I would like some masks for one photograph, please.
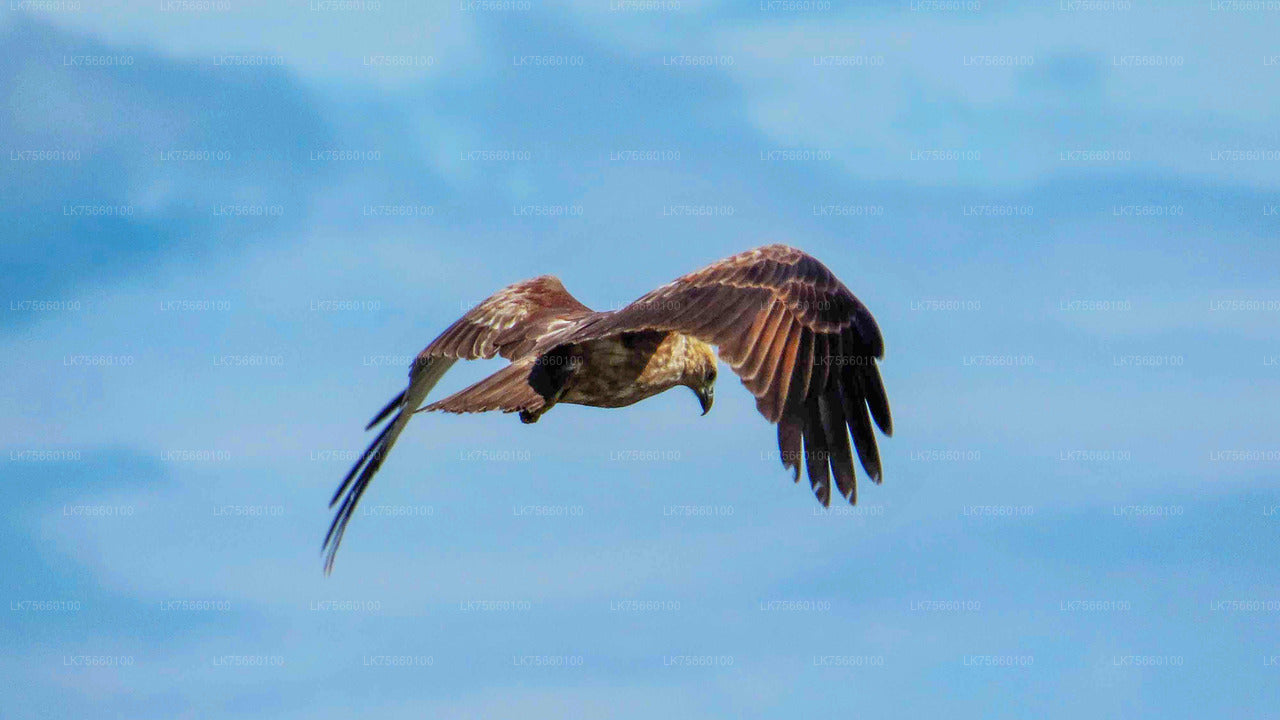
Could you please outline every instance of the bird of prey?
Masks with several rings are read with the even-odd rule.
[[[881,466],[872,420],[884,435],[892,435],[891,411],[875,360],[883,357],[883,337],[871,313],[821,261],[786,245],[770,245],[734,255],[653,290],[622,309],[596,313],[569,294],[557,278],[545,275],[505,287],[466,313],[426,347],[411,366],[408,387],[388,403],[366,427],[366,431],[391,418],[344,479],[329,504],[338,508],[324,542],[326,572],[331,572],[337,549],[359,500],[415,411],[518,413],[524,423],[536,422],[559,402],[605,408],[624,407],[677,386],[689,387],[699,400],[704,416],[713,404],[718,352],[754,396],[759,412],[776,427],[781,462],[798,483],[802,463],[818,501],[829,507],[832,475],[840,495],[856,504],[853,447],[868,477],[880,484]],[[448,397],[422,407],[430,391],[457,360],[490,359],[497,354],[511,362],[502,370]]]

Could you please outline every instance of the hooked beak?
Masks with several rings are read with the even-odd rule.
[[[699,389],[695,389],[694,391],[700,402],[702,410],[703,417],[708,413],[712,406],[714,401],[714,386],[705,386]]]

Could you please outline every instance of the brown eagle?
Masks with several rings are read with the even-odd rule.
[[[756,399],[759,412],[776,427],[781,461],[798,482],[802,459],[817,500],[829,507],[831,474],[839,491],[850,503],[857,503],[851,438],[862,466],[874,482],[881,483],[881,467],[872,419],[884,435],[893,434],[889,405],[875,360],[883,356],[883,336],[869,311],[820,261],[786,245],[771,245],[734,255],[658,288],[618,311],[594,312],[569,294],[557,278],[546,275],[511,285],[478,304],[431,342],[414,360],[407,388],[376,414],[366,431],[396,413],[351,469],[329,503],[339,508],[324,541],[326,573],[331,571],[337,549],[360,498],[415,411],[464,413],[492,411],[518,412],[523,423],[535,422],[558,402],[606,408],[624,407],[680,385],[692,389],[705,413],[712,407],[717,369],[715,347]],[[458,359],[490,359],[496,354],[511,361],[504,369],[446,398],[421,407],[429,392]]]

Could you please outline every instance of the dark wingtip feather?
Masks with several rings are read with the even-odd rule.
[[[777,426],[778,442],[780,457],[783,467],[792,471],[793,481],[798,483],[800,475],[802,431],[802,424],[794,416],[784,416],[779,421]]]
[[[324,571],[326,575],[331,574],[337,551],[358,503],[361,497],[386,457],[388,446],[387,440],[395,424],[385,427],[353,467],[335,493],[329,504],[331,509],[341,497],[342,503],[333,520],[322,544],[322,551],[325,555]]]
[[[868,405],[864,396],[866,388],[861,379],[865,374],[854,373],[851,368],[846,373],[843,380],[849,390],[844,396],[844,409],[849,430],[853,438],[860,462],[872,481],[878,484],[882,483],[882,468],[875,436],[868,413]]]
[[[807,405],[803,431],[805,463],[813,492],[825,508],[830,506],[829,450],[826,445],[826,440],[817,400],[811,400]]]
[[[860,375],[859,381],[872,415],[881,432],[887,436],[893,436],[893,424],[886,392],[877,366],[873,361]]]
[[[829,453],[830,468],[835,478],[837,488],[842,496],[852,504],[856,504],[856,481],[854,471],[852,454],[843,406],[841,390],[838,387],[819,399],[820,415]]]
[[[379,434],[353,466],[333,495],[329,504],[330,509],[334,506],[351,484],[354,477],[366,464],[383,443],[387,437],[393,425],[388,425]],[[379,465],[382,460],[377,460]]]
[[[370,430],[389,416],[402,404],[407,393],[407,390],[402,392],[389,402],[368,424],[365,429],[366,431]]]

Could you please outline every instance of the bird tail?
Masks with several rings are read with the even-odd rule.
[[[474,413],[498,410],[508,413],[519,411],[534,412],[542,408],[545,403],[544,398],[529,385],[528,379],[535,360],[530,358],[511,364],[474,384],[447,397],[421,408],[417,412],[441,411],[453,413]]]
[[[331,573],[338,548],[359,500],[416,409],[453,364],[456,359],[441,357],[430,357],[415,363],[411,372],[409,386],[382,409],[366,429],[370,429],[398,410],[393,420],[385,426],[351,469],[331,499],[330,508],[341,503],[325,538],[322,550],[325,554],[325,574]]]

